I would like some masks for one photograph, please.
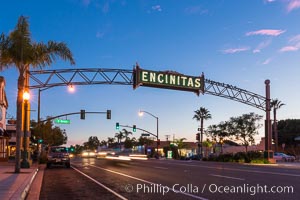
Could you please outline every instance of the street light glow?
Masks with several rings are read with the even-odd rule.
[[[144,112],[140,110],[138,114],[141,118],[144,114]]]
[[[75,91],[75,87],[71,84],[69,85],[68,86],[68,91],[72,93]]]
[[[30,99],[30,95],[28,91],[25,91],[23,94],[23,100],[29,100]]]

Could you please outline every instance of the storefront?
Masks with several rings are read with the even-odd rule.
[[[8,159],[8,144],[10,137],[6,130],[6,111],[8,107],[8,104],[5,91],[5,81],[4,77],[0,76],[0,161],[7,161]]]
[[[8,133],[2,128],[0,126],[0,162],[3,161],[8,161],[8,144],[9,138],[10,138]]]

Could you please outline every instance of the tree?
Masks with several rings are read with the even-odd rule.
[[[262,118],[263,117],[259,115],[252,112],[248,114],[244,114],[241,116],[235,117],[231,117],[230,120],[227,125],[228,127],[229,134],[235,137],[236,140],[241,141],[242,145],[246,148],[245,149],[247,153],[247,149],[250,144],[254,144],[255,141],[254,136],[258,134],[257,130],[261,127],[261,123],[260,125],[259,122]]]
[[[230,135],[227,129],[228,129],[228,122],[220,122],[220,123],[216,125],[212,125],[208,126],[207,131],[205,131],[205,134],[212,139],[213,142],[218,143],[221,145],[221,152],[223,152],[223,144],[224,140],[230,136]],[[215,153],[215,147],[214,145],[213,150]]]
[[[65,43],[50,41],[46,44],[39,42],[32,42],[29,27],[28,17],[20,16],[17,23],[15,29],[10,32],[8,36],[1,32],[0,39],[0,71],[7,69],[7,68],[16,67],[19,72],[17,87],[18,89],[16,107],[17,114],[16,135],[16,156],[15,173],[20,173],[20,157],[21,153],[20,150],[22,127],[22,116],[23,92],[28,91],[29,79],[27,71],[31,68],[50,66],[56,59],[58,57],[66,61],[70,61],[71,64],[75,64],[73,57],[71,52]]]
[[[50,120],[45,121],[47,122],[41,123],[37,126],[35,121],[31,122],[31,134],[33,137],[34,135],[36,139],[41,139],[43,140],[43,144],[46,144],[50,146],[57,146],[61,145],[66,144],[68,138],[66,133],[65,130],[60,129],[60,127],[54,126],[53,122]]]
[[[120,131],[118,132],[120,133],[115,133],[115,139],[116,137],[118,141],[116,142],[121,143],[122,139],[126,136],[124,136],[124,132]]]
[[[138,140],[138,145],[145,145],[150,146],[154,141],[153,140],[146,137],[140,136],[140,138]]]
[[[125,129],[123,129],[123,131],[122,129],[123,135],[125,139],[126,140],[130,138],[128,137],[131,133],[132,136],[132,132],[128,131]]]
[[[207,140],[203,142],[203,147],[205,147],[205,151],[203,152],[205,152],[204,156],[207,157],[208,157],[208,154],[211,149],[211,148],[213,145],[213,143],[209,140],[207,138]]]
[[[115,138],[108,137],[107,140],[108,149],[109,148],[111,148],[115,142]]]
[[[202,149],[203,133],[203,121],[206,120],[211,119],[211,115],[207,109],[203,107],[200,107],[200,109],[193,112],[196,114],[194,114],[193,119],[197,119],[195,120],[200,121],[200,148],[201,148],[200,150],[200,154],[202,154]]]
[[[276,113],[277,109],[279,109],[284,105],[286,105],[277,99],[271,101],[271,108],[273,108],[273,116],[274,118],[273,127],[275,142],[275,152],[278,152],[278,137],[277,124]]]
[[[105,146],[106,147],[108,143],[106,142],[108,141],[103,140],[100,142],[100,146]]]
[[[136,138],[134,137],[132,138],[126,138],[125,142],[124,143],[124,147],[127,149],[129,149],[133,147],[136,143]]]
[[[300,119],[287,119],[285,120],[279,120],[278,123],[278,144],[280,145],[285,144],[286,147],[298,146],[296,145],[299,144],[299,141],[295,141],[295,138],[299,136],[300,134]]]
[[[174,142],[178,148],[179,152],[179,156],[181,157],[181,149],[185,148],[186,146],[187,148],[187,144],[182,141],[186,140],[186,138],[181,138],[179,139],[175,139]]]
[[[84,148],[87,149],[92,150],[96,150],[100,144],[100,142],[98,138],[96,137],[98,136],[90,136],[87,142],[84,143]]]

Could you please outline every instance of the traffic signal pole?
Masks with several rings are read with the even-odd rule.
[[[81,112],[66,113],[66,114],[59,115],[52,117],[50,117],[45,120],[40,120],[40,123],[46,122],[46,121],[55,119],[60,117],[72,115],[78,115],[76,114],[82,115],[83,111],[82,113],[82,109]],[[106,112],[86,112],[86,111],[83,113],[88,114],[107,114],[107,110]]]
[[[157,135],[154,134],[144,129],[136,127],[137,130],[140,130],[149,134],[157,138]],[[123,125],[118,125],[121,127],[133,128],[133,126]]]

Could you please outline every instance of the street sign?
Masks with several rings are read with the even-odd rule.
[[[57,124],[70,124],[70,120],[65,119],[67,120],[60,119],[56,119],[53,121]]]
[[[144,133],[142,133],[141,136],[150,136],[150,134]]]
[[[204,93],[204,75],[202,74],[203,75],[197,77],[184,75],[177,72],[171,71],[157,71],[145,70],[138,67],[137,65],[134,71],[134,80],[133,87],[134,89],[138,87],[139,86],[144,86],[162,88],[179,90],[186,91],[190,91],[195,92],[198,96],[200,92]]]

